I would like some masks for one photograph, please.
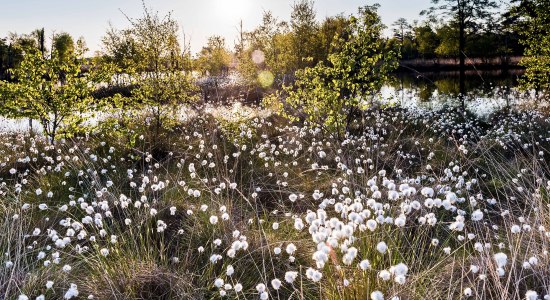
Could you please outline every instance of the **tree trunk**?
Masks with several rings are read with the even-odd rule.
[[[460,20],[459,21],[459,55],[460,63],[459,70],[460,68],[459,82],[460,80],[459,86],[460,92],[459,90],[460,96],[461,104],[463,112],[465,112],[465,17],[462,12],[459,16]]]
[[[161,119],[160,104],[157,108],[156,117],[156,135],[158,138],[160,131],[161,123]]]

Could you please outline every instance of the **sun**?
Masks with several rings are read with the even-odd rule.
[[[249,10],[251,5],[250,0],[214,0],[215,9],[217,16],[226,19],[236,20],[244,18],[247,14]]]

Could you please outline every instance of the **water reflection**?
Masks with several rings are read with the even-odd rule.
[[[520,93],[516,88],[522,71],[513,70],[508,72],[498,71],[483,72],[471,71],[466,72],[464,103],[460,99],[460,87],[459,72],[417,73],[404,73],[396,74],[384,87],[376,100],[414,110],[420,113],[427,110],[437,111],[451,107],[458,107],[465,110],[480,119],[487,119],[493,114],[504,109],[514,108],[519,104],[537,99],[536,95]],[[27,131],[31,128],[28,119],[8,119],[0,116],[0,132]],[[32,127],[35,132],[41,132],[41,126],[37,121],[33,121]],[[103,115],[98,113],[95,117],[88,121],[94,123]]]
[[[460,107],[480,118],[485,118],[496,111],[512,107],[526,100],[531,100],[535,95],[522,93],[517,90],[518,80],[522,74],[522,70],[494,71],[479,71],[471,70],[466,72],[464,87],[464,95],[461,95],[459,72],[417,73],[403,73],[395,74],[382,90],[381,97],[383,102],[401,105],[406,108],[437,110],[449,107]]]

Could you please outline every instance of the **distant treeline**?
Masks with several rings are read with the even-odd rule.
[[[425,59],[440,58],[459,58],[459,48],[458,41],[459,29],[455,22],[437,23],[430,23],[426,22],[419,25],[416,20],[412,26],[404,19],[399,19],[394,25],[394,36],[388,40],[389,47],[399,49],[403,60],[409,60],[421,58]],[[465,51],[467,57],[475,58],[478,60],[485,60],[483,64],[495,63],[499,64],[507,62],[492,60],[490,58],[504,59],[511,56],[522,56],[524,52],[524,47],[520,42],[520,34],[512,30],[505,30],[508,28],[503,25],[488,24],[483,28],[479,28],[466,36]],[[448,64],[452,64],[450,60],[439,60]],[[510,64],[517,64],[517,61],[511,60]],[[427,63],[432,60],[426,60]]]
[[[0,80],[8,80],[12,79],[12,74],[8,71],[15,68],[23,61],[25,49],[36,49],[41,52],[43,56],[53,53],[62,59],[68,58],[74,52],[78,46],[86,47],[82,37],[75,42],[73,38],[70,34],[63,32],[51,35],[51,49],[46,49],[46,43],[45,28],[37,29],[28,34],[19,34],[11,33],[8,37],[0,38]]]
[[[458,57],[450,58],[445,58],[435,57],[433,58],[424,58],[404,59],[400,61],[400,66],[398,71],[402,72],[417,71],[441,71],[458,70],[460,66]],[[524,67],[519,64],[523,56],[499,56],[497,57],[470,57],[466,58],[465,63],[467,69],[487,70],[502,69],[524,69]]]
[[[547,0],[512,0],[508,3],[500,3],[490,0],[470,0],[464,1],[440,0],[431,2],[433,6],[420,12],[423,21],[411,21],[401,18],[392,24],[385,24],[394,33],[389,37],[381,37],[385,46],[385,53],[393,52],[399,55],[401,67],[428,70],[453,70],[457,68],[514,68],[521,65],[520,60],[522,56],[533,56],[536,64],[544,51],[546,40],[537,37],[545,36],[550,25],[544,17],[548,7]],[[294,2],[289,19],[278,18],[269,11],[264,11],[261,23],[250,31],[244,31],[241,23],[234,45],[230,46],[223,37],[216,35],[210,37],[206,45],[196,54],[190,53],[188,41],[178,42],[181,36],[186,37],[185,33],[177,32],[165,34],[167,49],[157,49],[169,67],[204,77],[219,78],[229,75],[230,71],[237,72],[248,86],[263,88],[292,83],[296,71],[314,67],[320,63],[330,64],[330,56],[342,52],[342,46],[354,32],[351,26],[353,18],[341,14],[326,17],[319,22],[313,1],[301,0]],[[13,34],[0,40],[0,79],[10,80],[9,69],[15,68],[22,59],[24,47],[40,48],[45,55],[55,52],[64,55],[73,51],[75,44],[72,37],[65,33],[53,34],[51,49],[44,49],[44,28],[28,34],[19,35]],[[103,46],[98,58],[113,64],[123,73],[128,73],[128,68],[144,60],[139,54],[140,40],[128,29],[110,28],[103,37]],[[537,71],[532,76],[546,78]],[[150,65],[139,70],[150,71]],[[531,61],[526,58],[524,66]],[[533,38],[533,42],[528,42],[528,38]],[[542,56],[544,63],[547,56]]]

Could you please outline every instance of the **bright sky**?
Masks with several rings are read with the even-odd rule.
[[[140,17],[142,12],[141,0],[17,0],[0,0],[0,37],[6,37],[9,32],[28,33],[35,29],[44,27],[48,36],[63,31],[70,33],[76,39],[80,36],[84,37],[91,51],[101,50],[101,40],[110,22],[117,28],[127,27],[128,23],[121,11],[131,17]],[[244,30],[249,30],[255,27],[261,22],[262,11],[271,10],[279,19],[288,20],[294,0],[147,0],[146,5],[163,14],[172,11],[174,17],[190,39],[193,52],[200,50],[209,36],[217,34],[226,38],[226,43],[232,48],[237,36],[237,26],[242,18]],[[381,7],[379,11],[385,24],[389,25],[401,16],[411,21],[419,18],[419,12],[430,6],[430,0],[379,0]],[[315,0],[315,8],[319,19],[341,13],[348,14],[356,12],[359,6],[376,3],[376,0]]]

